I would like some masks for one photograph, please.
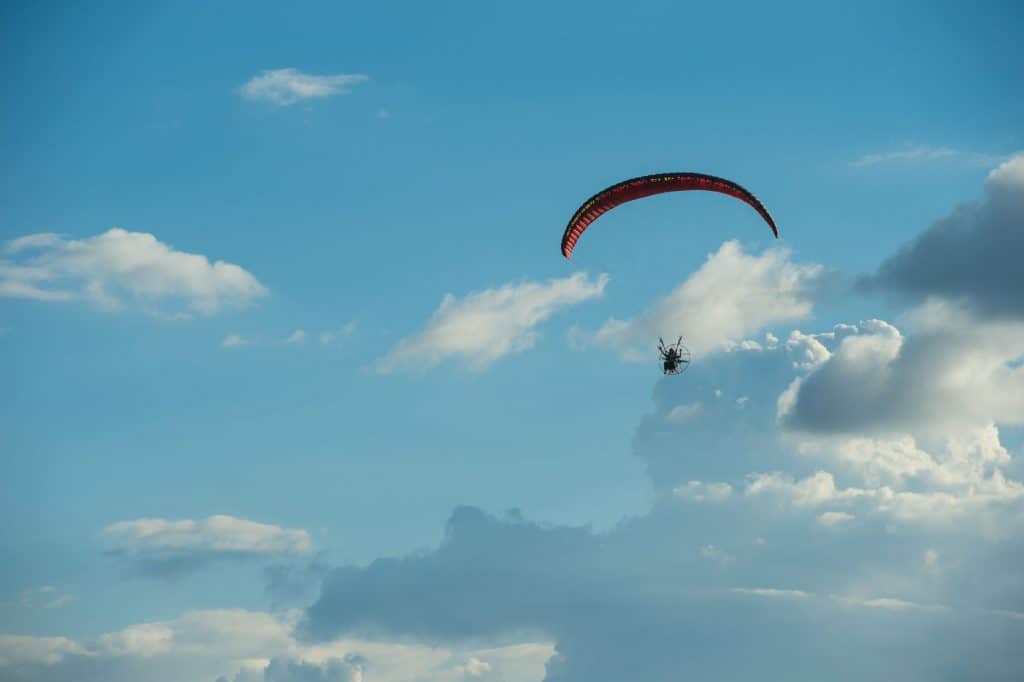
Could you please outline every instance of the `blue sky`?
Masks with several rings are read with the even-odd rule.
[[[861,649],[878,661],[848,674],[906,679],[957,678],[1006,679],[1020,673],[1004,644],[1023,634],[1024,584],[1007,567],[1024,558],[1023,415],[1024,285],[1014,261],[1024,232],[1024,97],[1019,86],[1022,10],[1013,3],[823,3],[732,3],[726,8],[675,3],[360,4],[110,4],[4,7],[0,215],[0,498],[0,670],[13,679],[290,680],[582,680],[748,677],[721,633],[735,632],[746,662],[762,656],[771,678],[817,679]],[[555,248],[567,219],[586,196],[630,175],[688,170],[724,175],[753,190],[774,215],[783,237],[776,243],[750,207],[724,197],[687,192],[623,206],[595,223],[567,263]],[[696,362],[685,376],[662,378],[653,351],[659,333],[687,337]],[[814,652],[787,661],[767,643],[768,634],[820,639]],[[955,661],[929,657],[926,637],[935,632],[976,648]],[[679,662],[701,640],[707,650]]]

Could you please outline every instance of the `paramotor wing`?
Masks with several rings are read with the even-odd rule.
[[[682,172],[649,175],[626,180],[611,186],[594,195],[581,205],[567,225],[561,243],[561,251],[565,258],[570,258],[579,238],[589,225],[606,212],[620,205],[634,200],[667,192],[698,190],[712,191],[728,195],[743,201],[755,209],[769,225],[776,239],[780,235],[773,219],[761,202],[749,191],[732,181],[719,177],[698,173]]]

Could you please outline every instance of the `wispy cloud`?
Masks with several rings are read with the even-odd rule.
[[[22,298],[43,301],[87,301],[104,310],[121,310],[133,305],[153,314],[188,318],[191,314],[212,315],[227,307],[243,306],[268,293],[268,289],[243,267],[220,260],[213,262],[203,255],[181,251],[160,241],[152,234],[113,228],[99,235],[78,240],[66,240],[52,233],[33,234],[8,242],[3,250],[11,260],[0,259],[0,297]]]
[[[341,327],[336,329],[325,331],[320,333],[319,338],[321,345],[330,345],[340,338],[346,338],[352,336],[356,329],[356,321],[350,321]]]
[[[256,101],[264,101],[281,106],[288,106],[295,103],[337,95],[348,94],[350,86],[367,81],[368,76],[360,74],[347,74],[317,75],[307,74],[292,68],[265,70],[252,78],[240,88],[243,97]]]
[[[936,612],[949,611],[950,607],[940,604],[924,604],[897,598],[886,597],[866,598],[837,595],[830,595],[831,599],[840,604],[847,607],[860,607],[893,611],[919,611]]]
[[[53,586],[47,585],[38,588],[22,591],[18,596],[18,602],[22,607],[31,608],[55,609],[74,601],[74,597],[63,593]]]
[[[723,567],[730,565],[734,562],[734,557],[724,550],[712,544],[708,544],[701,547],[700,554],[703,558],[718,564]]]
[[[697,402],[682,404],[676,406],[667,414],[669,421],[678,423],[685,421],[698,415],[703,411],[703,406],[701,402]]]
[[[731,591],[738,594],[767,598],[791,598],[804,599],[812,595],[802,590],[769,588],[733,588]]]
[[[289,334],[285,335],[279,331],[268,333],[251,335],[243,335],[236,333],[229,334],[221,342],[221,348],[234,348],[244,346],[259,346],[263,348],[278,349],[285,347],[292,347],[305,346],[311,338],[318,338],[320,346],[328,346],[340,339],[349,337],[354,333],[356,326],[355,322],[349,322],[341,327],[324,331],[314,335],[301,328],[296,328]]]
[[[967,151],[946,147],[933,147],[921,145],[904,149],[867,154],[851,162],[852,167],[861,168],[883,164],[946,161],[953,161],[967,165],[986,166],[993,166],[1006,159],[1007,155],[996,155]]]
[[[534,346],[538,338],[537,326],[560,310],[601,296],[609,278],[604,274],[592,280],[583,272],[568,277],[544,282],[524,282],[471,293],[460,299],[448,293],[423,330],[402,340],[375,365],[378,372],[388,373],[401,369],[430,368],[449,358],[462,358],[474,371],[482,371],[504,356],[524,351]]]
[[[224,338],[220,345],[224,348],[230,348],[248,345],[252,342],[237,334],[230,334]]]

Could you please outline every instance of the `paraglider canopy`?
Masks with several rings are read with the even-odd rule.
[[[684,172],[648,175],[627,180],[611,186],[594,195],[580,206],[570,220],[564,232],[561,243],[561,251],[564,258],[570,259],[578,240],[587,227],[604,213],[624,203],[662,193],[693,190],[712,191],[728,195],[743,201],[755,209],[768,224],[776,238],[780,235],[773,219],[761,202],[749,191],[732,181],[715,176],[697,173]]]

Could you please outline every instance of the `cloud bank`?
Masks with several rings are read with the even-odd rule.
[[[137,624],[90,639],[76,640],[57,637],[0,636],[0,678],[12,682],[39,682],[97,680],[108,682],[179,682],[183,680],[204,682],[358,682],[373,680],[381,682],[417,682],[426,679],[438,682],[464,682],[475,679],[529,682],[542,676],[544,663],[553,653],[549,643],[529,643],[487,648],[432,647],[419,644],[345,638],[310,644],[296,639],[295,627],[300,614],[297,610],[274,613],[236,609],[189,611],[176,618]],[[482,677],[486,671],[498,676]]]

